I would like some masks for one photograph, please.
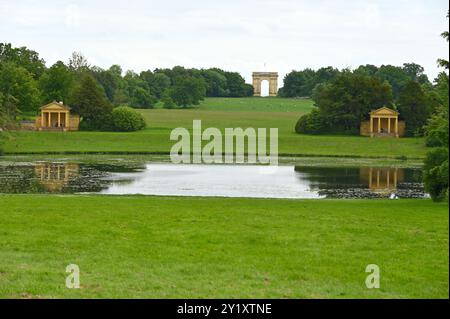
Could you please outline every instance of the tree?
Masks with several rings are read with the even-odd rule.
[[[169,77],[166,74],[162,73],[154,73],[149,70],[140,73],[139,77],[146,82],[149,89],[149,93],[159,99],[161,98],[164,91],[169,87],[170,87],[171,81]]]
[[[314,85],[313,89],[318,84],[324,83],[331,80],[337,76],[340,72],[339,70],[330,66],[326,67],[323,67],[317,70],[315,73],[313,81],[313,85]]]
[[[438,59],[438,65],[442,67],[447,70],[449,70],[449,61],[445,59]],[[441,33],[441,35],[448,43],[449,41],[449,32],[447,31],[445,31]],[[447,18],[449,17],[449,13],[447,13]]]
[[[353,73],[346,71],[327,83],[319,85],[315,90],[313,96],[314,101],[319,110],[323,125],[323,131],[328,132],[349,132],[356,133],[362,120],[366,119],[371,110],[384,106],[390,106],[392,103],[392,93],[390,85],[381,81],[377,78]],[[314,119],[317,124],[317,114]]]
[[[440,147],[428,152],[424,162],[424,179],[425,189],[430,195],[433,201],[441,201],[445,199],[448,195],[449,181],[448,182],[449,172],[449,154],[448,147]]]
[[[383,81],[387,81],[392,87],[392,91],[394,99],[397,99],[399,94],[401,90],[410,80],[410,78],[401,67],[394,66],[390,65],[382,65],[374,75]]]
[[[364,65],[360,65],[357,69],[355,69],[354,73],[357,74],[369,76],[375,76],[378,70],[378,67],[374,65],[368,64]]]
[[[92,71],[93,75],[98,82],[102,86],[106,96],[111,103],[115,102],[114,101],[114,96],[116,91],[118,87],[117,79],[115,77],[113,73],[108,70],[104,70],[93,66]]]
[[[41,96],[43,104],[48,103],[52,101],[68,101],[70,94],[74,87],[75,83],[74,75],[66,65],[62,62],[58,61],[48,69],[44,73],[39,80],[38,84],[40,89],[42,93]]]
[[[421,84],[430,84],[430,82],[426,74],[424,74],[424,68],[421,66],[415,63],[404,63],[403,65],[403,69],[407,76],[412,80],[417,82]]]
[[[287,74],[284,79],[284,86],[280,90],[280,95],[284,97],[304,97],[312,95],[312,91],[316,84],[315,80],[316,74],[314,70],[310,69],[306,69],[301,71],[293,71]]]
[[[241,97],[246,96],[247,92],[247,90],[245,84],[246,84],[244,79],[239,73],[235,72],[224,72],[224,76],[226,77],[227,82],[228,96],[233,97]]]
[[[5,62],[0,64],[0,92],[2,92],[4,97],[9,99],[14,98],[17,102],[18,109],[23,112],[32,112],[38,110],[40,97],[36,82],[31,73],[24,68],[15,64],[12,62]]]
[[[8,62],[11,62],[18,66],[22,67],[30,73],[34,79],[38,79],[43,73],[45,69],[45,62],[43,59],[39,58],[39,54],[35,51],[27,49],[26,47],[15,48],[14,49],[10,43],[0,43],[0,64]]]
[[[227,78],[224,74],[219,71],[212,69],[202,70],[201,73],[206,85],[206,96],[211,97],[222,97],[229,96],[230,92],[227,86]]]
[[[189,77],[181,77],[175,80],[175,84],[169,91],[170,96],[176,105],[180,106],[185,107],[192,105],[198,105],[201,100],[205,97],[206,91],[205,85],[203,80],[188,76]]]
[[[401,118],[405,120],[406,124],[406,133],[408,136],[421,135],[423,134],[423,128],[427,121],[430,115],[430,110],[426,96],[419,83],[412,80],[410,80],[401,91],[397,103],[397,107]]]
[[[87,60],[85,56],[80,52],[73,52],[71,57],[69,60],[69,68],[75,72],[80,73],[86,71],[90,69],[90,65]]]
[[[138,87],[134,89],[132,98],[131,99],[131,105],[136,108],[153,108],[155,103],[157,102],[157,99],[153,96],[146,90],[144,88]]]
[[[148,83],[145,81],[138,75],[132,71],[127,71],[127,72],[124,78],[127,87],[128,95],[130,98],[129,103],[131,107],[142,108],[151,108],[157,101],[155,97],[150,94]]]
[[[436,91],[441,100],[441,105],[429,121],[427,126],[425,127],[428,146],[438,146],[427,153],[424,163],[424,170],[423,179],[426,191],[430,193],[431,198],[435,201],[440,201],[447,197],[448,199],[449,179],[449,153],[448,149],[449,141],[449,101],[448,82],[449,84],[448,74],[441,72],[436,80]],[[448,70],[448,61],[441,59],[439,61],[441,66]],[[448,32],[444,32],[443,35],[448,41]]]
[[[171,97],[170,95],[170,91],[168,88],[163,94],[161,100],[163,104],[163,107],[167,109],[171,109],[175,107],[175,103]]]
[[[14,126],[14,121],[18,111],[17,105],[18,103],[17,99],[10,95],[1,93],[0,91],[0,127],[1,129],[5,128],[9,126]]]
[[[76,88],[72,97],[72,102],[71,106],[73,112],[79,114],[82,118],[83,126],[80,125],[81,128],[95,130],[102,130],[109,129],[111,124],[111,119],[109,117],[112,111],[112,107],[101,88],[92,75],[88,74],[84,74],[78,87]]]

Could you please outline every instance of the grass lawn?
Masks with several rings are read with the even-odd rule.
[[[448,298],[449,254],[448,203],[435,204],[428,200],[286,200],[112,196],[78,196],[2,195],[0,201],[0,298],[105,297],[170,298],[277,298]],[[78,291],[65,288],[65,266],[71,263],[79,264],[81,287]],[[365,266],[373,263],[379,265],[381,272],[381,289],[367,289],[365,285]]]
[[[169,140],[170,133],[173,128],[179,127],[192,128],[192,121],[196,119],[202,120],[202,127],[216,127],[222,130],[227,127],[279,128],[279,153],[289,155],[349,156],[362,157],[396,157],[423,158],[426,152],[423,139],[419,138],[384,139],[373,139],[357,136],[321,136],[301,135],[294,133],[294,126],[299,117],[312,109],[312,102],[308,100],[271,98],[217,99],[206,99],[198,108],[181,110],[180,109],[168,110],[164,109],[140,110],[147,122],[148,128],[139,132],[127,133],[103,132],[72,132],[68,133],[54,132],[17,132],[9,133],[5,139],[4,151],[8,153],[34,153],[99,152],[147,153],[168,153],[174,142]]]
[[[207,98],[197,107],[202,110],[227,111],[246,111],[269,112],[295,112],[306,113],[310,112],[313,107],[313,101],[310,99],[296,99],[290,98],[268,97],[254,97],[250,98]]]

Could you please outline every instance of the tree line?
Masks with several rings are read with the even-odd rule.
[[[425,73],[424,75],[424,68],[416,63],[404,63],[403,66],[383,65],[379,67],[371,64],[362,65],[352,71],[355,74],[368,76],[376,78],[383,82],[387,82],[391,86],[393,98],[398,99],[401,90],[408,82],[415,81],[426,86],[432,85]],[[284,78],[284,86],[279,90],[278,95],[282,97],[312,97],[315,90],[318,86],[339,77],[343,73],[347,73],[352,70],[346,69],[341,70],[329,66],[320,68],[316,70],[309,68],[299,71],[293,71],[287,74]]]
[[[63,101],[69,105],[85,119],[89,119],[95,114],[102,110],[124,105],[135,108],[153,108],[159,100],[166,108],[195,106],[205,97],[235,97],[252,96],[253,88],[250,84],[246,84],[244,79],[239,73],[225,71],[218,68],[203,69],[185,68],[181,66],[171,68],[148,70],[137,73],[131,70],[124,72],[118,64],[106,69],[91,65],[81,53],[74,52],[68,62],[59,61],[48,67],[36,51],[23,47],[14,47],[9,43],[0,43],[0,117],[4,127],[4,122],[22,114],[33,114],[43,105],[55,100]],[[91,101],[85,98],[80,100],[85,95],[91,96]],[[97,118],[94,122],[99,122]]]

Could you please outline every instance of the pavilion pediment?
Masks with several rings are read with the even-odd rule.
[[[41,107],[41,110],[46,111],[66,111],[70,110],[70,107],[60,103],[56,102],[53,102]]]
[[[384,107],[377,109],[370,112],[370,115],[375,116],[397,116],[399,113],[395,110],[391,109],[387,107]]]

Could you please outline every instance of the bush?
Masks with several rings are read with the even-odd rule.
[[[324,132],[325,125],[325,121],[320,113],[319,109],[315,109],[309,113],[302,116],[297,122],[295,128],[295,132],[303,134],[319,134]]]
[[[116,131],[135,131],[143,129],[146,125],[143,116],[139,113],[131,108],[125,106],[121,106],[114,109],[112,113],[112,117],[113,129]]]
[[[113,131],[114,129],[113,121],[111,113],[105,113],[93,118],[83,118],[79,126],[79,130],[84,131]]]
[[[449,181],[449,171],[448,148],[436,148],[429,152],[427,154],[426,158],[424,162],[424,178],[425,190],[430,193],[431,198],[435,201],[441,201],[445,199],[448,195]]]

